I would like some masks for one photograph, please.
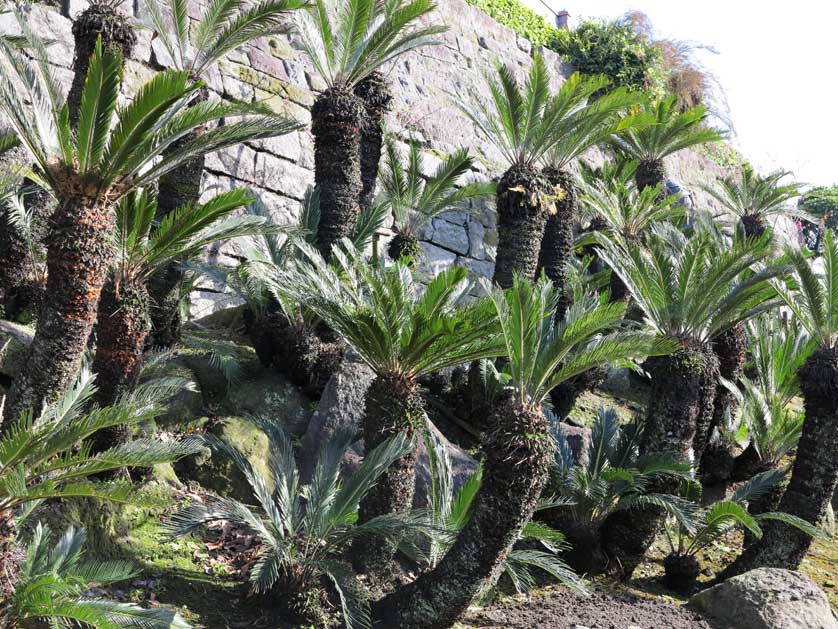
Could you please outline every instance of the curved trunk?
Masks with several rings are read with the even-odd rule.
[[[747,238],[759,238],[765,233],[766,229],[765,223],[761,216],[755,215],[745,215],[741,217],[739,227]]]
[[[799,376],[805,409],[805,419],[802,433],[788,485],[777,510],[794,515],[816,525],[824,518],[838,483],[838,348],[820,348],[808,358],[799,371]],[[765,524],[763,539],[750,547],[722,573],[721,580],[758,567],[773,567],[797,570],[810,547],[813,538],[797,529],[777,521],[770,521]]]
[[[664,184],[667,178],[667,173],[663,160],[644,160],[639,163],[635,175],[635,181],[638,189],[641,191],[647,188]]]
[[[536,169],[531,167],[515,166],[504,173],[497,187],[497,226],[499,237],[493,281],[502,288],[508,288],[512,286],[513,277],[516,273],[527,279],[534,279],[538,264],[539,253],[546,226],[547,214],[543,200],[546,182]]]
[[[90,58],[93,54],[98,37],[101,36],[104,50],[119,51],[125,60],[130,57],[137,38],[128,17],[118,13],[113,3],[98,2],[91,4],[75,18],[72,28],[74,38],[75,52],[73,63],[73,78],[67,98],[70,121],[73,128],[77,125],[82,92],[87,75]]]
[[[542,174],[552,189],[549,194],[554,195],[564,193],[564,197],[555,202],[556,212],[548,216],[540,248],[537,275],[542,270],[553,283],[560,295],[556,316],[557,320],[561,321],[573,301],[572,290],[569,284],[568,271],[573,253],[573,227],[578,211],[578,198],[571,174],[555,168],[545,168]]]
[[[10,511],[0,512],[0,629],[6,629],[16,626],[16,619],[12,617],[5,603],[10,595],[14,593],[21,563],[25,560],[25,554],[17,542],[14,514]]]
[[[87,199],[67,199],[56,211],[52,220],[52,232],[47,240],[47,280],[46,293],[49,297],[42,306],[35,336],[27,354],[23,369],[14,380],[6,410],[6,418],[15,417],[26,408],[32,408],[37,415],[45,403],[58,399],[75,380],[92,329],[96,319],[99,299],[112,255],[111,238],[113,227],[113,211],[109,205],[93,203]]]
[[[364,105],[355,94],[340,87],[331,87],[322,93],[316,100],[312,109],[312,130],[315,140],[315,180],[320,196],[320,221],[318,226],[317,243],[320,252],[328,258],[334,245],[345,237],[350,237],[354,229],[360,209],[359,200],[362,187],[361,180],[361,134],[365,119]]]
[[[125,282],[117,287],[112,279],[105,284],[100,302],[96,327],[97,343],[93,366],[98,389],[96,399],[100,406],[110,406],[116,399],[133,381],[141,362],[144,344],[149,330],[148,315],[148,294],[142,283]],[[124,425],[98,431],[93,437],[93,448],[96,453],[129,441],[130,427]]]
[[[445,629],[451,627],[477,596],[497,579],[507,556],[522,529],[530,519],[546,483],[553,452],[546,419],[538,408],[524,406],[513,400],[507,400],[498,407],[490,418],[491,431],[485,435],[483,446],[485,457],[483,481],[475,500],[471,517],[448,552],[434,569],[421,575],[417,580],[382,599],[374,607],[374,616],[383,626],[404,629]]]
[[[174,261],[156,273],[149,279],[148,286],[151,302],[150,310],[151,324],[150,345],[157,347],[170,347],[180,340],[181,332],[180,299],[184,273],[178,261]],[[205,164],[205,155],[200,155],[184,163],[160,178],[158,183],[157,210],[157,218],[161,219],[180,207],[198,203],[200,199],[203,173]],[[199,127],[167,149],[167,154],[177,150],[205,132],[205,127]],[[210,92],[205,88],[201,88],[189,105],[207,101]]]
[[[354,92],[362,101],[365,109],[366,117],[362,131],[360,148],[361,190],[359,198],[359,204],[361,208],[368,208],[372,203],[374,198],[383,141],[383,121],[391,106],[392,96],[388,82],[382,73],[375,71],[355,86]]]
[[[645,423],[640,445],[640,454],[670,454],[685,462],[692,460],[692,446],[697,427],[704,422],[709,422],[718,374],[718,361],[709,347],[691,341],[680,351],[672,355],[650,358],[645,362],[652,381]],[[664,513],[660,508],[645,507],[637,510],[615,512],[604,521],[602,530],[604,547],[615,566],[624,578],[629,578],[642,560],[663,523]],[[678,481],[673,479],[660,479],[648,486],[647,493],[670,493],[677,490]]]
[[[738,324],[718,335],[712,342],[712,348],[719,361],[719,376],[735,384],[740,380],[746,359],[748,339],[743,325]],[[705,425],[700,425],[696,433],[693,444],[696,460],[701,462],[702,476],[705,462],[703,454],[715,430],[722,424],[726,411],[730,411],[732,416],[735,412],[736,398],[730,390],[719,382],[716,388],[712,415],[709,422]]]
[[[366,452],[370,452],[386,440],[401,434],[414,435],[423,422],[424,408],[415,383],[395,374],[381,374],[376,376],[366,393],[363,432]],[[417,454],[415,447],[412,452],[398,460],[381,476],[376,484],[361,501],[359,511],[359,522],[364,523],[378,516],[395,513],[405,513],[412,508],[415,486],[415,470]],[[388,564],[397,549],[393,545],[382,544],[380,540],[361,539],[353,547],[354,564],[363,572],[380,573]]]

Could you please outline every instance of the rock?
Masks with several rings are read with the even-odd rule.
[[[697,594],[690,599],[689,604],[717,620],[719,629],[838,629],[838,622],[835,618],[826,595],[807,577],[799,572],[772,568],[759,568],[733,578]]]
[[[360,432],[364,415],[364,401],[367,390],[374,378],[372,370],[356,356],[347,354],[335,374],[331,377],[324,390],[316,410],[312,416],[302,441],[300,453],[300,463],[302,478],[308,480],[313,472],[321,444],[327,442],[338,432],[345,429]]]
[[[34,332],[26,327],[6,321],[0,321],[0,374],[12,379],[19,372],[22,362],[25,358],[26,352],[34,337]]]
[[[229,497],[252,504],[255,498],[249,484],[243,474],[230,458],[219,452],[213,453],[206,451],[187,457],[174,464],[174,468],[179,478],[192,480],[224,497]],[[256,472],[264,477],[269,491],[273,491],[274,485],[268,464],[271,449],[268,437],[250,420],[240,417],[228,417],[217,421],[203,420],[203,424],[209,432],[238,450],[251,464]]]
[[[584,427],[579,427],[564,423],[560,423],[559,426],[561,433],[565,438],[571,450],[576,465],[587,466],[589,459],[589,453],[592,435],[592,428]]]
[[[429,422],[432,431],[446,448],[450,459],[453,479],[453,488],[455,492],[459,489],[478,468],[478,461],[456,445],[447,440],[441,432]],[[431,475],[427,450],[423,439],[419,441],[419,455],[416,470],[416,487],[413,504],[413,508],[428,508],[431,483]]]
[[[299,437],[304,433],[310,412],[310,400],[283,376],[272,370],[266,369],[256,378],[245,378],[229,387],[228,393],[223,403],[230,413],[238,415],[259,417],[280,423],[289,435]]]

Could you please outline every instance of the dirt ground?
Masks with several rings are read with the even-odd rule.
[[[586,598],[556,587],[526,601],[503,603],[484,610],[473,612],[461,626],[470,629],[713,629],[713,625],[692,610],[660,598],[645,598],[626,592],[617,591],[611,592],[599,591]]]

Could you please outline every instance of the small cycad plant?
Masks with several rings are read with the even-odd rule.
[[[188,505],[173,515],[167,524],[168,533],[176,537],[187,535],[210,523],[223,520],[246,527],[254,533],[260,542],[259,556],[250,574],[251,589],[257,593],[274,592],[300,618],[309,622],[326,621],[323,606],[328,597],[327,587],[333,588],[340,602],[344,623],[348,629],[364,629],[370,627],[370,615],[367,601],[350,565],[341,559],[354,541],[360,538],[373,538],[393,544],[407,533],[424,526],[420,517],[410,513],[383,515],[358,524],[358,504],[393,462],[405,455],[413,446],[409,438],[398,436],[384,442],[368,454],[355,472],[345,478],[341,478],[341,463],[353,439],[350,433],[340,433],[321,448],[311,483],[302,485],[290,439],[275,423],[257,420],[271,442],[270,479],[261,476],[240,452],[217,439],[205,438],[212,449],[231,458],[249,482],[258,503],[254,508],[227,497],[211,497],[205,502]]]

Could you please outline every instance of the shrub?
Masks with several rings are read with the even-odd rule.
[[[544,46],[556,50],[560,41],[567,38],[567,32],[553,26],[539,14],[523,5],[519,0],[466,0],[471,4],[482,10],[501,24],[511,29],[521,36],[527,39],[535,46]]]

